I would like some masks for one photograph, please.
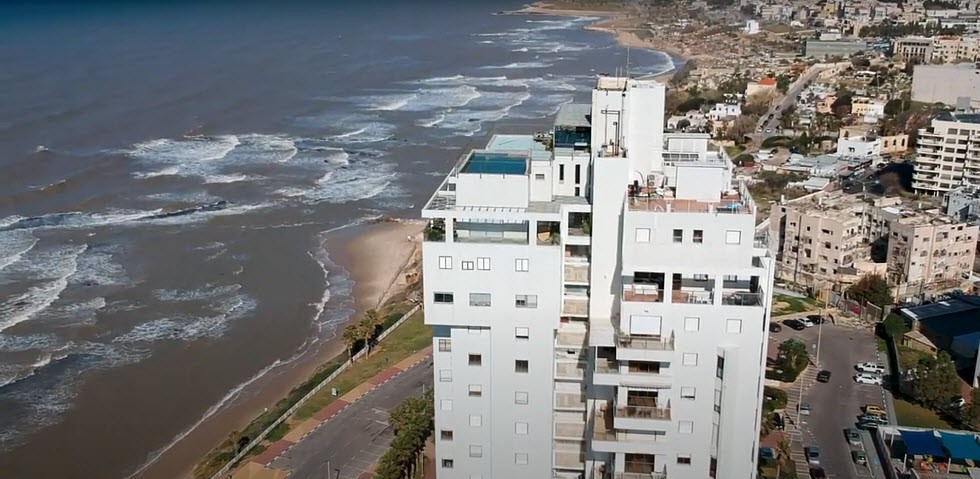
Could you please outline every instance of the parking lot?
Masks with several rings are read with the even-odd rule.
[[[814,326],[798,332],[784,325],[779,333],[770,333],[770,349],[777,348],[779,343],[791,338],[797,338],[805,343],[812,357],[816,358],[817,340],[820,335],[820,367],[810,374],[815,378],[816,370],[823,369],[832,372],[828,383],[815,382],[803,393],[803,400],[810,404],[810,416],[800,416],[803,442],[805,446],[817,445],[821,451],[820,463],[829,477],[850,478],[875,478],[868,467],[854,464],[851,455],[852,447],[846,441],[845,430],[854,426],[862,406],[869,404],[883,406],[883,395],[881,386],[854,383],[855,364],[868,361],[878,361],[874,337],[871,331],[841,327],[828,323],[821,326]],[[874,461],[874,455],[869,433],[862,433],[869,461]]]

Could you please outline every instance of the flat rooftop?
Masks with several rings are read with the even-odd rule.
[[[591,104],[583,104],[569,103],[561,106],[558,111],[554,122],[555,126],[576,127],[582,127],[586,128],[591,127]]]
[[[522,134],[498,134],[493,136],[483,151],[510,153],[520,152],[530,157],[532,161],[550,161],[551,155],[544,143],[535,140],[534,135]]]
[[[971,123],[975,124],[980,123],[980,114],[974,113],[957,113],[944,110],[939,112],[936,118],[937,120],[946,121],[967,123]]]
[[[522,154],[498,152],[481,150],[473,150],[464,164],[460,171],[461,173],[484,174],[523,175],[527,174],[527,156]]]

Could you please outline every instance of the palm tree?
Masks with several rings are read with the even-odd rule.
[[[379,315],[375,309],[368,309],[365,313],[361,321],[362,331],[361,329],[362,338],[367,349],[367,353],[369,356],[371,350],[372,342],[376,335],[378,327],[381,325]]]
[[[350,361],[353,361],[354,346],[362,339],[361,325],[357,323],[349,323],[345,328],[342,334],[341,338],[348,352]]]

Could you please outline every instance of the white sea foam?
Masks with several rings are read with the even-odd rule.
[[[6,330],[22,322],[31,320],[46,309],[56,300],[67,287],[69,278],[75,273],[78,265],[77,259],[81,253],[85,251],[86,245],[70,245],[48,252],[48,263],[52,268],[39,271],[47,276],[41,282],[22,293],[9,298],[4,302],[0,304],[0,331]]]
[[[235,173],[237,174],[215,175],[209,175],[204,177],[204,183],[209,184],[223,184],[254,180],[258,178],[242,174]]]
[[[139,159],[179,165],[189,162],[211,161],[222,159],[236,147],[240,142],[239,138],[234,135],[222,135],[213,137],[197,136],[192,136],[179,139],[158,139],[136,144],[129,152],[130,155]]]
[[[211,299],[221,296],[231,294],[238,291],[243,287],[239,284],[235,284],[218,286],[208,284],[200,288],[189,290],[163,289],[158,289],[153,291],[153,295],[158,299],[162,301],[199,301]]]
[[[503,65],[492,65],[481,67],[481,69],[532,69],[547,68],[553,65],[550,63],[538,61],[534,61],[532,62],[516,62]]]
[[[360,123],[353,123],[354,127],[353,129],[340,134],[330,136],[326,139],[341,143],[368,143],[384,141],[391,138],[395,129],[393,125],[381,122],[364,122]]]
[[[0,232],[0,271],[4,270],[6,267],[18,262],[23,256],[34,248],[38,241],[29,231],[16,231]]]
[[[0,334],[0,351],[7,352],[21,352],[35,350],[49,350],[53,348],[56,342],[55,336],[46,334],[37,334],[18,336],[4,334]]]
[[[159,139],[138,143],[124,153],[146,164],[160,164],[167,165],[160,169],[138,172],[133,175],[138,178],[151,178],[159,176],[194,176],[205,177],[207,183],[225,183],[253,179],[245,176],[236,171],[227,171],[228,168],[235,168],[245,164],[264,164],[289,162],[299,152],[293,139],[282,135],[255,134],[203,136],[189,136],[177,139]]]
[[[176,166],[170,166],[157,171],[145,172],[136,172],[133,176],[140,179],[152,178],[156,177],[165,176],[174,176],[180,174],[180,168]]]
[[[74,274],[69,278],[70,283],[88,286],[110,286],[129,285],[133,284],[122,265],[115,261],[112,251],[90,249],[78,258],[78,266]]]
[[[528,48],[526,47],[521,47],[523,48],[513,49],[510,51],[514,52],[528,52]]]
[[[102,310],[107,305],[105,297],[96,297],[89,300],[66,304],[57,308],[53,307],[46,311],[44,317],[51,318],[56,322],[58,326],[67,326],[90,325],[96,323],[98,311]]]
[[[453,87],[421,89],[409,94],[397,94],[382,96],[367,97],[361,100],[370,108],[377,110],[393,111],[424,112],[442,108],[456,108],[465,106],[473,100],[478,98],[482,95],[476,88],[470,85],[458,85]]]
[[[416,121],[417,125],[428,128],[434,127],[438,125],[444,121],[446,117],[444,113],[440,113],[440,114],[433,118],[428,119],[424,119]]]
[[[112,342],[125,343],[135,343],[152,342],[162,340],[170,340],[191,341],[203,338],[220,338],[229,327],[229,322],[242,317],[254,310],[257,302],[243,294],[238,294],[231,297],[220,300],[212,306],[216,311],[217,315],[209,316],[179,317],[158,319],[137,325],[130,331],[114,338]]]

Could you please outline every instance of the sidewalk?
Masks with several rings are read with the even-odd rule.
[[[265,451],[249,460],[235,470],[232,479],[269,479],[283,477],[283,470],[268,467],[272,462],[317,429],[353,403],[383,384],[431,356],[433,350],[430,346],[383,370],[338,398],[306,420],[301,423],[294,425],[293,429],[281,439],[270,445]]]
[[[794,461],[798,477],[809,477],[809,468],[804,450],[804,442],[809,443],[811,438],[810,433],[806,425],[807,415],[797,415],[798,408],[801,401],[801,390],[805,393],[815,382],[818,369],[811,364],[800,374],[795,382],[786,390],[788,398],[785,411],[786,421],[785,433],[790,443],[790,457]],[[799,416],[799,423],[796,422]]]

